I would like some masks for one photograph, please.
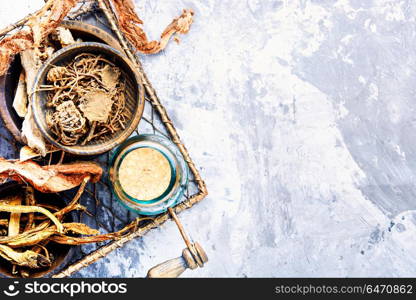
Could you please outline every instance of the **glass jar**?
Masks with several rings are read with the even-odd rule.
[[[127,140],[116,149],[111,157],[109,175],[109,182],[112,188],[112,191],[116,198],[127,208],[143,215],[155,215],[165,212],[167,208],[173,206],[180,201],[187,186],[189,173],[187,165],[177,146],[168,139],[162,136],[156,135],[143,134],[132,137]],[[126,158],[137,149],[152,149],[148,152],[156,151],[161,160],[166,159],[169,168],[170,178],[166,188],[160,194],[151,199],[139,199],[137,195],[133,196],[126,191],[126,185],[123,189],[123,184],[120,179],[120,169],[123,164],[123,162],[127,164]],[[157,171],[157,166],[153,166],[153,171]],[[131,178],[133,181],[141,178]],[[143,167],[138,164],[137,168]]]

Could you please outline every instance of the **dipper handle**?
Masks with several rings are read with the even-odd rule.
[[[150,278],[175,278],[180,276],[188,267],[185,261],[182,256],[181,256],[164,262],[155,266],[148,271],[147,277]]]
[[[195,258],[189,249],[185,248],[182,253],[182,256],[172,259],[166,261],[162,263],[155,266],[148,271],[147,278],[174,278],[178,277],[188,268],[192,270],[198,267],[198,266],[202,267],[204,263],[208,261],[208,259],[205,252],[197,242],[191,245],[196,251],[196,255],[199,256]]]

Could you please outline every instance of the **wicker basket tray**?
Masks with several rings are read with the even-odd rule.
[[[170,139],[178,146],[190,170],[190,178],[188,186],[182,201],[173,208],[174,212],[178,213],[193,206],[204,198],[208,193],[204,182],[201,177],[186,148],[180,139],[174,126],[142,68],[139,58],[134,54],[131,47],[117,28],[115,16],[111,10],[103,6],[99,7],[97,2],[91,5],[86,1],[70,19],[76,19],[100,27],[113,35],[127,55],[135,64],[144,84],[146,93],[145,97],[146,101],[143,116],[134,135],[140,133],[148,133],[161,135]],[[80,221],[103,232],[112,232],[120,229],[136,219],[137,215],[125,209],[114,197],[107,182],[107,173],[111,151],[93,159],[104,168],[104,175],[98,183],[88,185],[84,194],[81,199],[81,203],[86,206],[90,215],[84,212],[80,212]],[[168,212],[155,217],[151,220],[141,222],[135,231],[129,233],[114,241],[87,245],[77,246],[70,261],[60,272],[52,277],[66,277],[72,274],[104,257],[114,250],[121,247],[134,238],[142,236],[152,229],[161,225],[171,217]],[[17,158],[19,154],[19,144],[2,124],[0,128],[0,155],[7,158]],[[64,198],[71,199],[74,191],[61,193]],[[0,40],[8,34],[0,35]]]

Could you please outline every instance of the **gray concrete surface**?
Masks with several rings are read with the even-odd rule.
[[[416,5],[415,1],[357,0],[319,1],[257,1],[173,0],[167,1],[137,0],[137,13],[144,19],[146,30],[152,38],[157,38],[166,25],[186,7],[195,10],[195,22],[189,34],[181,37],[180,45],[170,44],[166,50],[157,55],[143,57],[144,68],[176,125],[182,138],[206,181],[210,194],[206,200],[179,216],[191,235],[205,247],[210,259],[205,268],[184,273],[188,277],[341,276],[416,276],[416,218],[415,149],[416,38],[415,29]],[[183,244],[175,226],[170,222],[76,274],[85,277],[142,277],[151,266],[180,254]],[[19,0],[0,10],[0,24],[6,25],[36,7],[35,1]]]

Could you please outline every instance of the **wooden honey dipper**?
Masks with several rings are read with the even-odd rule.
[[[155,266],[148,271],[147,277],[152,278],[172,278],[180,276],[184,271],[188,268],[192,270],[198,267],[203,267],[206,262],[208,262],[208,258],[205,252],[201,246],[198,242],[192,243],[191,242],[176,214],[172,208],[168,208],[169,212],[176,224],[187,247],[188,248],[183,249],[181,256],[164,262]]]

